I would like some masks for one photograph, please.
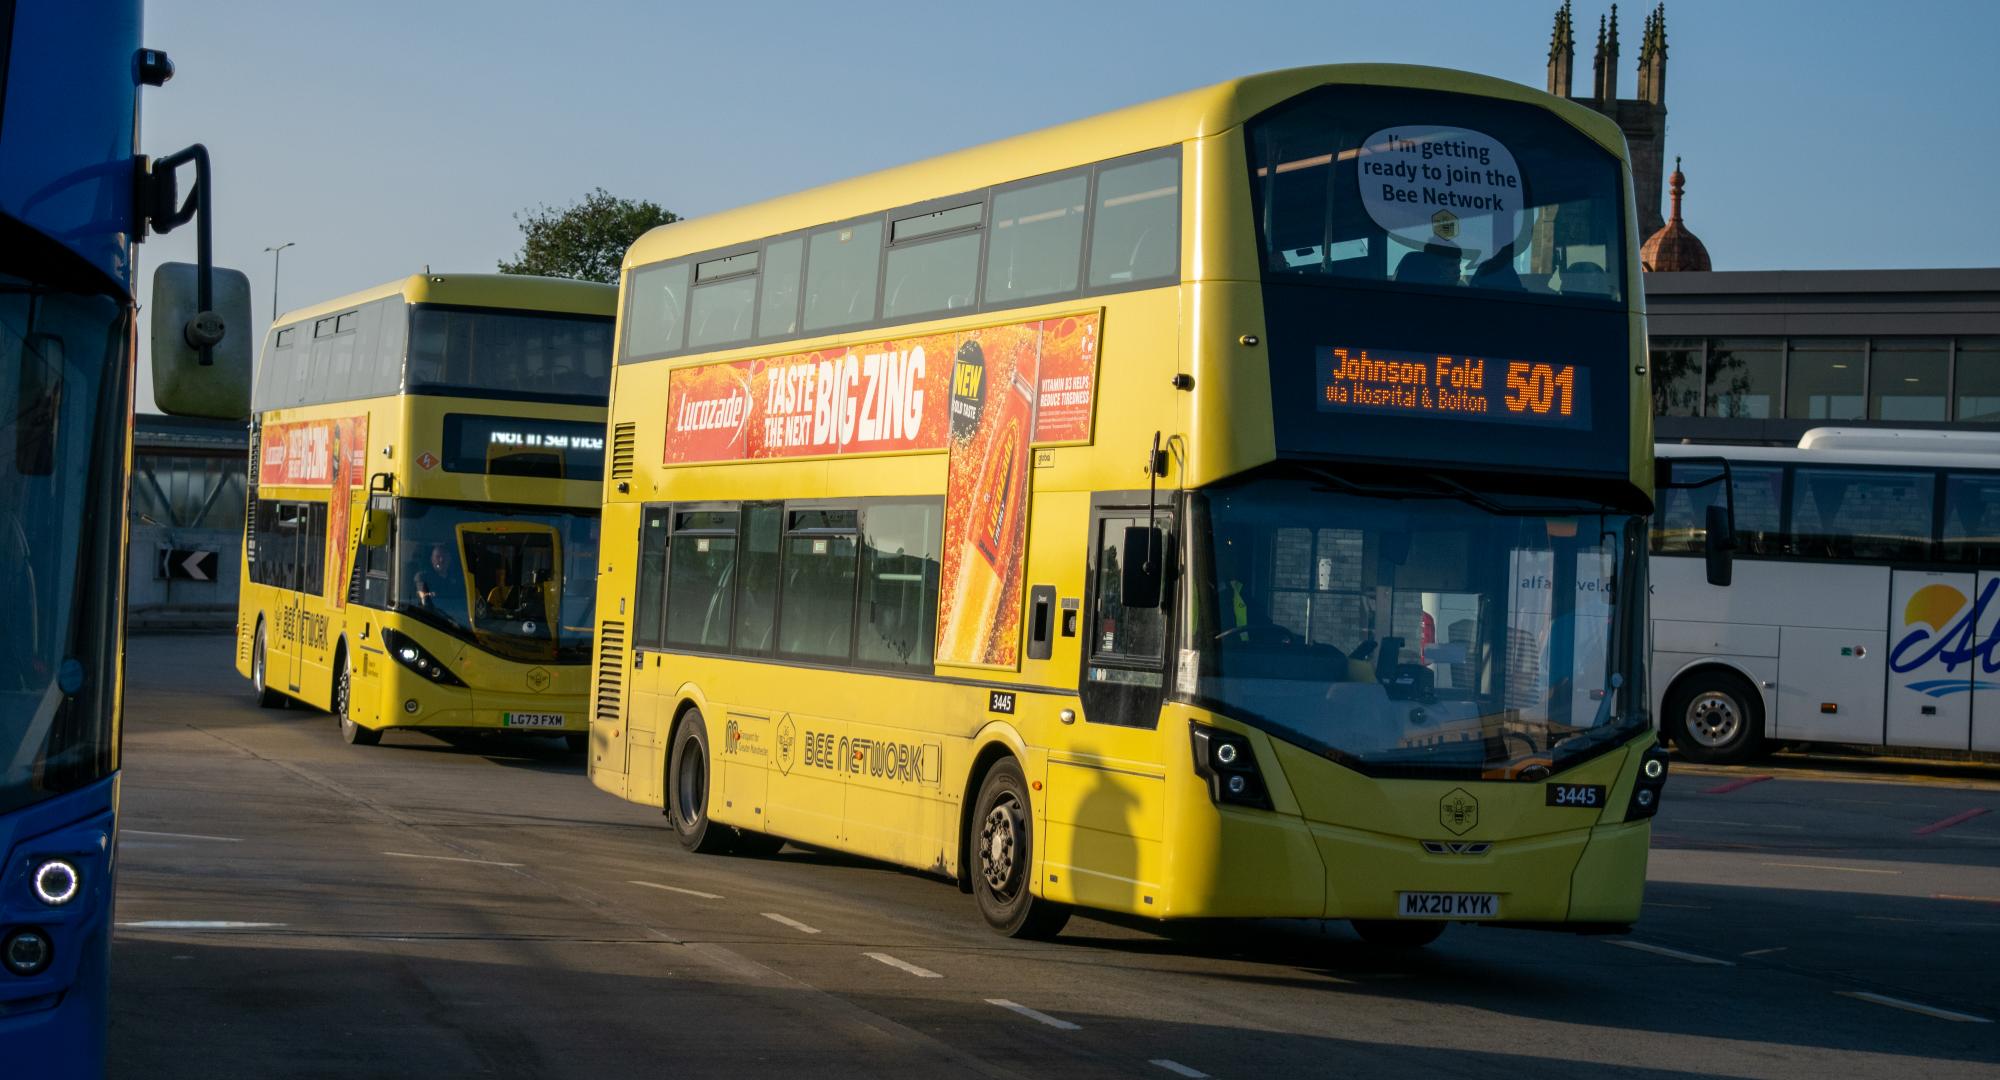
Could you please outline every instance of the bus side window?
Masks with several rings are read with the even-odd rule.
[[[783,510],[779,504],[747,505],[744,511],[743,549],[739,561],[739,581],[734,646],[737,653],[767,655],[772,651],[779,583],[779,549],[783,526]]]
[[[1174,276],[1178,268],[1180,203],[1179,196],[1180,162],[1176,154],[1105,168],[1099,173],[1091,240],[1088,284],[1092,287],[1114,286]]]
[[[650,505],[643,508],[641,520],[640,559],[634,609],[635,622],[634,645],[640,648],[658,648],[661,644],[661,632],[664,603],[663,593],[668,517],[668,508],[661,505]]]
[[[1951,473],[1946,476],[1943,524],[1943,561],[1956,564],[1988,567],[2000,564],[2000,472]]]

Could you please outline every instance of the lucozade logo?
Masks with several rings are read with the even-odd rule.
[[[1935,661],[1943,663],[1949,673],[1976,662],[1978,667],[1954,678],[1926,679],[1907,684],[1908,688],[1935,698],[1972,691],[2000,689],[2000,683],[1966,677],[1971,675],[2000,673],[2000,618],[1994,619],[1994,626],[1983,641],[1978,636],[1982,616],[1991,609],[2000,590],[2000,577],[1989,580],[1972,601],[1957,587],[1939,583],[1924,586],[1911,595],[1903,610],[1904,634],[1892,648],[1889,659],[1891,672],[1909,673]]]

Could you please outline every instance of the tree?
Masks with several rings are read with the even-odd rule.
[[[640,235],[656,226],[680,220],[680,216],[649,201],[617,198],[600,187],[587,194],[579,203],[563,208],[543,206],[514,215],[525,238],[516,259],[499,262],[501,273],[564,277],[615,284],[625,252]]]

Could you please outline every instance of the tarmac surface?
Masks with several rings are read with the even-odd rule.
[[[1172,927],[1078,916],[1054,943],[1011,942],[992,935],[952,884],[862,860],[794,848],[768,859],[687,855],[657,812],[600,793],[554,739],[389,734],[379,748],[346,747],[323,712],[259,709],[232,667],[226,635],[133,636],[129,650],[110,1052],[114,1077],[914,1077],[1589,1076],[1895,1077],[2000,1075],[2000,770],[1774,763],[1735,769],[1675,768],[1656,829],[1644,920],[1630,937],[1584,937],[1456,925],[1428,950],[1392,953],[1364,946],[1342,924],[1224,923]]]

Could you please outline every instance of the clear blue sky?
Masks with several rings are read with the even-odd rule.
[[[340,4],[257,0],[152,0],[145,43],[170,52],[179,74],[144,97],[143,148],[156,155],[205,141],[217,167],[217,260],[250,272],[260,340],[270,305],[271,257],[261,249],[287,241],[279,305],[297,307],[418,270],[488,271],[519,247],[514,213],[541,203],[567,204],[595,186],[697,215],[1257,71],[1313,63],[1384,60],[1458,67],[1543,87],[1554,1],[1248,2],[773,3],[597,2],[590,0],[349,0]],[[1993,190],[2000,171],[2000,93],[1991,74],[2000,3],[1669,1],[1668,156],[1681,155],[1689,178],[1685,217],[1723,270],[2000,265]],[[1609,3],[1577,2],[1576,92],[1588,92],[1597,21]],[[1621,93],[1631,96],[1644,6],[1621,9]],[[142,268],[193,256],[193,228],[145,244]],[[150,409],[150,380],[142,376],[140,409]]]

